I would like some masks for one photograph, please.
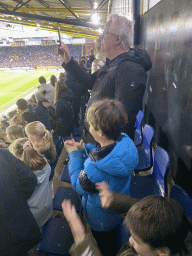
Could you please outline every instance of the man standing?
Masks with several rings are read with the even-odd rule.
[[[114,14],[111,17],[104,27],[104,31],[101,37],[101,50],[106,56],[108,60],[106,65],[96,72],[91,75],[88,74],[71,57],[68,47],[63,43],[58,48],[58,52],[65,63],[61,64],[67,72],[80,84],[84,85],[88,89],[92,90],[90,98],[88,102],[87,109],[95,100],[101,100],[106,98],[118,100],[124,104],[128,117],[128,123],[124,129],[124,132],[128,134],[132,140],[134,137],[134,129],[135,119],[138,112],[142,107],[142,101],[145,89],[147,78],[147,72],[152,66],[150,58],[145,50],[131,48],[133,36],[133,29],[132,24],[127,18]],[[84,131],[84,141],[86,142],[94,142],[93,141],[89,132],[89,125],[85,122]]]

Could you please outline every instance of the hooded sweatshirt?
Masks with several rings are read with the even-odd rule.
[[[27,202],[33,215],[36,220],[39,227],[41,227],[48,221],[52,214],[52,191],[51,184],[49,181],[49,177],[51,172],[51,168],[49,164],[47,163],[44,168],[43,170],[38,170],[34,171],[35,176],[36,174],[37,180],[37,185],[32,195],[28,200]]]
[[[112,60],[111,60],[99,70],[90,76],[72,59],[66,64],[64,62],[62,65],[69,74],[74,77],[74,79],[88,89],[92,90],[90,99],[87,105],[87,109],[94,101],[99,100],[106,99],[106,98],[119,100],[120,102],[124,104],[128,117],[129,122],[124,130],[133,140],[134,136],[134,129],[135,119],[138,112],[142,107],[142,102],[145,90],[147,79],[147,71],[151,69],[152,66],[150,58],[148,54],[145,50],[131,48],[128,52],[124,52]],[[88,123],[85,122],[86,133],[88,133],[89,128]],[[91,142],[88,138],[85,142]]]

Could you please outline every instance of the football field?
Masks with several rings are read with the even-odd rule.
[[[19,96],[22,97],[22,94],[35,86],[35,87],[39,84],[38,79],[41,75],[45,77],[47,82],[50,82],[50,78],[53,74],[55,75],[59,72],[53,71],[38,71],[34,72],[28,72],[8,73],[4,72],[0,73],[0,110],[7,105],[11,105],[6,103],[12,102],[14,104],[19,97]]]

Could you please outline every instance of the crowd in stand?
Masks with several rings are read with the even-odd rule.
[[[22,46],[14,47],[0,47],[0,68],[21,67],[32,67],[36,68],[38,66],[60,66],[61,64],[60,60],[58,60],[57,49],[57,45],[44,46],[38,45],[33,45],[35,46],[30,46],[20,47]],[[69,47],[74,58],[76,61],[81,55],[81,51],[82,45],[69,45]]]
[[[64,200],[62,204],[64,216],[68,222],[74,239],[74,243],[70,250],[70,254],[75,256],[113,256],[117,255],[168,256],[175,256],[191,255],[192,245],[192,227],[191,223],[184,214],[182,208],[173,200],[157,195],[151,195],[139,201],[130,196],[130,190],[131,176],[138,163],[138,151],[133,141],[134,123],[136,115],[141,105],[147,79],[147,72],[151,67],[151,61],[146,51],[138,49],[127,49],[131,44],[126,39],[132,24],[125,18],[115,14],[106,24],[103,35],[97,44],[96,59],[92,50],[89,57],[82,56],[75,61],[69,48],[63,43],[57,48],[63,62],[64,71],[58,78],[51,76],[49,84],[43,76],[39,77],[38,91],[27,101],[23,99],[16,100],[17,111],[9,113],[7,117],[1,118],[0,139],[0,164],[1,168],[0,181],[0,224],[1,228],[0,243],[0,255],[27,256],[29,250],[40,241],[45,225],[53,214],[52,205],[53,192],[55,184],[54,180],[58,175],[55,171],[59,161],[65,162],[68,167],[72,187],[81,198],[86,224],[85,226],[70,201]],[[125,223],[130,232],[130,239],[118,253],[118,231],[126,214]],[[48,56],[44,56],[43,64],[47,62],[45,58],[54,60],[57,50],[50,46],[52,50]],[[90,228],[89,234],[85,232],[87,224]],[[88,89],[92,90],[89,98]],[[63,158],[65,152],[67,157]],[[36,50],[38,55],[38,46]]]

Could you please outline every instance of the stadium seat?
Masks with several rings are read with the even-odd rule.
[[[41,241],[38,245],[37,250],[51,254],[60,255],[69,255],[69,250],[74,241],[73,238],[70,228],[66,219],[60,218],[50,218],[50,219],[46,224],[43,230],[42,235],[42,239]]]
[[[71,182],[68,169],[68,165],[65,165],[63,169],[63,171],[60,178],[60,181],[71,183]]]
[[[139,161],[138,165],[137,166],[134,171],[136,173],[143,171],[147,171],[147,170],[151,169],[152,165],[153,165],[152,152],[152,140],[154,136],[154,131],[153,127],[150,126],[146,124],[144,127],[143,132],[143,144],[142,148],[138,149]]]
[[[153,194],[159,194],[163,196],[167,195],[168,191],[167,182],[167,177],[169,170],[169,156],[167,152],[162,148],[159,145],[154,151],[154,159],[153,170],[152,174],[151,174],[144,176],[132,176],[131,180],[130,193],[131,196],[138,199],[141,199],[146,196]]]
[[[119,251],[121,249],[123,245],[127,243],[130,237],[130,233],[128,228],[127,227],[124,222],[120,225],[120,226],[118,230],[118,247]]]
[[[137,146],[137,147],[141,145],[142,145],[143,141],[142,125],[143,118],[144,116],[144,112],[140,110],[139,111],[136,117],[135,126],[134,141],[135,146]]]
[[[192,199],[185,190],[180,187],[180,186],[175,184],[171,189],[170,194],[170,198],[172,198],[178,201],[182,207],[185,214],[188,218],[192,219]]]
[[[53,201],[53,209],[58,211],[62,211],[62,206],[61,206],[64,199],[70,199],[72,204],[75,205],[77,213],[80,215],[82,214],[82,206],[80,197],[78,195],[72,188],[68,187],[59,187],[56,191]]]

